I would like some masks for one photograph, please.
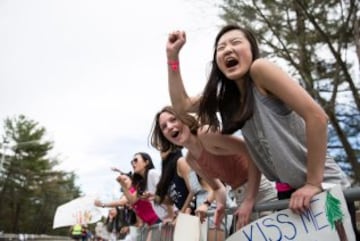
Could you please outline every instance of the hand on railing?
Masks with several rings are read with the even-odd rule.
[[[208,208],[208,205],[204,203],[200,205],[195,211],[195,213],[199,218],[202,224],[206,219],[207,217]]]
[[[249,223],[251,218],[251,214],[254,206],[254,202],[244,200],[238,209],[235,211],[234,216],[237,216],[237,221],[236,228],[237,230],[243,227]]]

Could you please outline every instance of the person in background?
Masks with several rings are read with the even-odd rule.
[[[162,158],[161,167],[161,174],[159,182],[158,182],[155,194],[155,203],[164,203],[164,201],[169,201],[175,205],[179,212],[191,214],[194,214],[195,210],[195,206],[194,197],[201,187],[197,179],[196,173],[193,171],[191,169],[183,157],[180,147],[170,152],[161,152],[161,160]]]
[[[328,118],[325,112],[306,91],[280,68],[266,59],[260,57],[260,52],[255,36],[250,30],[237,25],[230,24],[223,27],[218,33],[215,40],[212,64],[209,77],[203,92],[200,96],[189,97],[182,82],[179,63],[179,53],[186,41],[185,33],[181,31],[172,32],[169,36],[166,49],[169,66],[168,71],[168,77],[169,91],[172,104],[178,113],[192,111],[197,113],[201,123],[209,125],[209,130],[220,130],[224,134],[231,134],[240,129],[256,167],[249,170],[249,185],[258,185],[260,177],[260,171],[270,180],[286,186],[284,190],[287,194],[280,196],[290,198],[289,208],[298,214],[302,213],[310,207],[310,202],[313,196],[322,191],[322,182],[340,185],[344,190],[350,186],[348,178],[334,160],[326,155],[327,143],[327,130]],[[243,205],[249,208],[254,207],[256,192],[247,194],[247,201]],[[204,139],[211,139],[214,147],[222,144],[214,138],[207,138],[212,132],[204,131]],[[349,210],[354,220],[354,203],[348,203]],[[359,241],[359,235],[354,225],[356,236]],[[245,219],[241,226],[248,224]]]
[[[110,228],[112,230],[113,225],[118,224],[113,227],[117,227],[116,230],[118,236],[127,233],[126,240],[136,240],[138,235],[138,231],[137,229],[143,225],[143,221],[141,219],[134,210],[130,207],[130,203],[124,194],[118,199],[110,202],[103,202],[97,199],[94,201],[94,205],[103,208],[107,207],[112,209],[109,210],[108,220],[112,215],[113,217],[117,216],[118,220],[111,218],[111,220],[115,220],[115,223],[109,222],[107,228]],[[117,172],[128,177],[129,178],[128,185],[129,189],[131,186],[131,179],[132,175],[131,172],[127,173],[122,172],[116,168],[112,168],[112,170]],[[115,215],[115,213],[118,214],[120,215]]]
[[[73,225],[70,229],[70,235],[72,239],[76,240],[80,240],[82,237],[82,225],[80,224],[77,224]]]
[[[154,225],[160,224],[162,221],[158,216],[153,207],[154,207],[150,198],[151,195],[145,193],[142,184],[141,179],[135,182],[130,176],[126,175],[119,175],[116,180],[121,184],[124,195],[128,201],[128,202],[142,221],[148,226],[148,231],[146,236],[146,240],[150,241],[152,236],[152,230],[150,227]],[[173,218],[174,214],[175,213],[171,213],[170,214],[169,218]],[[171,212],[172,206],[168,205],[169,206],[168,210]]]
[[[82,230],[81,239],[83,241],[87,241],[88,239],[91,235],[90,235],[91,233],[88,228],[87,224],[83,224],[82,226]]]
[[[132,207],[138,217],[146,224],[150,226],[154,224],[157,224],[161,222],[161,220],[156,213],[150,200],[141,197],[142,194],[138,193],[143,189],[135,185],[131,175],[120,174],[116,179],[120,184],[122,188],[123,192],[128,204]]]
[[[161,220],[165,220],[169,218],[171,219],[173,216],[176,208],[167,204],[155,204],[150,197],[154,196],[156,191],[156,187],[159,181],[160,177],[160,173],[156,170],[151,157],[148,153],[143,152],[139,152],[134,154],[133,158],[131,161],[131,165],[133,169],[133,174],[132,181],[137,193],[140,197],[145,198],[150,200],[156,213]]]
[[[113,241],[119,239],[124,239],[127,234],[128,234],[127,231],[129,231],[125,228],[131,225],[127,223],[123,223],[124,220],[122,220],[121,213],[121,209],[118,207],[113,207],[109,209],[109,211],[105,224],[107,230],[110,235],[110,240]]]
[[[98,241],[104,241],[105,239],[104,230],[105,232],[105,227],[103,222],[100,221],[96,223],[95,230],[95,240]]]

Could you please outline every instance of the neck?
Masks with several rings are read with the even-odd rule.
[[[137,174],[141,175],[140,176],[144,178],[145,176],[145,169]]]

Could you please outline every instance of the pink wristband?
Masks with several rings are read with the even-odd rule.
[[[169,59],[168,64],[173,71],[177,71],[179,68],[179,61],[177,60],[170,60]]]

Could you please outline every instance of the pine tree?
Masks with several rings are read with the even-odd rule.
[[[327,219],[332,229],[336,228],[340,241],[348,241],[347,237],[343,224],[343,219],[344,215],[341,209],[341,201],[335,197],[329,192],[331,191],[327,191],[326,195],[325,208]]]
[[[22,115],[12,118],[7,118],[4,122],[4,129],[3,144],[6,139],[9,149],[6,153],[2,153],[3,167],[0,173],[0,218],[0,226],[5,232],[16,233],[53,233],[52,226],[53,217],[57,206],[80,195],[80,190],[75,184],[76,177],[74,173],[55,170],[55,167],[60,163],[57,158],[50,155],[53,148],[53,142],[46,139],[46,129],[42,127],[36,122],[27,118]]]

